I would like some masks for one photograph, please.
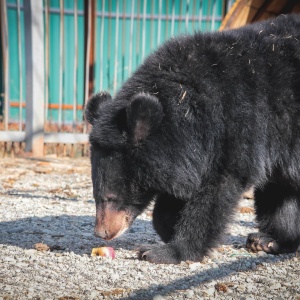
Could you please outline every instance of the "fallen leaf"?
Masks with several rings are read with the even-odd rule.
[[[42,243],[38,243],[34,245],[34,248],[38,251],[47,251],[51,248],[47,245]]]
[[[104,291],[106,290],[99,290],[99,293],[104,297],[118,296],[122,295],[126,292],[130,292],[131,290],[132,289],[128,289],[116,288],[117,289],[110,290]]]
[[[223,292],[223,293],[227,292],[228,288],[226,284],[222,283],[218,283],[215,285],[215,289],[219,292]]]
[[[55,188],[48,191],[51,193],[55,193],[53,194],[60,192],[62,192],[62,189],[60,188]]]
[[[50,164],[50,162],[44,161],[40,161],[36,164],[39,166],[49,166]]]
[[[16,179],[12,178],[9,178],[3,181],[6,183],[12,185],[16,182]]]
[[[216,250],[219,252],[224,252],[227,250],[223,247],[218,247]]]
[[[38,174],[49,174],[54,170],[51,168],[47,169],[42,167],[38,168],[35,168],[33,171]]]
[[[240,213],[245,214],[254,214],[254,212],[255,212],[253,208],[249,207],[240,207],[239,210]]]

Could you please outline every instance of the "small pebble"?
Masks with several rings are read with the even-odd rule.
[[[271,291],[272,290],[276,290],[280,288],[281,286],[281,284],[279,283],[277,283],[270,286]]]
[[[186,296],[188,298],[193,298],[194,296],[194,291],[192,290],[188,290]]]
[[[153,300],[166,300],[166,298],[161,295],[155,295],[153,298]]]
[[[214,287],[212,288],[207,289],[203,292],[206,294],[208,295],[206,296],[213,296],[215,292],[215,288]]]
[[[268,257],[268,254],[266,252],[262,251],[258,251],[257,254],[259,257]]]

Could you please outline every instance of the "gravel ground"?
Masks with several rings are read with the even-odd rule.
[[[136,220],[131,228],[121,237],[106,244],[93,236],[93,227],[95,210],[92,194],[89,163],[88,159],[71,160],[66,158],[60,159],[47,157],[43,160],[27,159],[1,159],[0,167],[0,299],[153,299],[157,300],[168,299],[300,299],[300,258],[296,254],[275,256],[262,253],[248,253],[244,247],[247,234],[256,230],[253,211],[253,200],[242,199],[233,222],[230,226],[222,244],[200,263],[183,262],[179,265],[154,265],[147,262],[137,260],[135,250],[140,243],[161,243],[153,230],[151,222],[151,207]],[[113,259],[90,256],[92,248],[105,245],[114,247],[117,257]],[[35,249],[35,243],[44,243],[50,247],[50,251],[39,251]]]

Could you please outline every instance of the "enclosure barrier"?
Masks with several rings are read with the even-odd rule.
[[[45,152],[45,144],[88,144],[88,128],[83,116],[84,105],[91,94],[102,89],[114,93],[150,52],[167,39],[178,34],[192,33],[197,30],[206,31],[217,30],[224,16],[234,1],[214,0],[159,0],[155,1],[145,0],[31,0],[0,0],[1,35],[0,62],[0,142],[7,143],[26,143],[26,151],[30,151],[37,156],[42,156]]]

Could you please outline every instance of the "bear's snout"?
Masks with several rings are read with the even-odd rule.
[[[94,231],[95,236],[99,237],[105,240],[110,240],[115,238],[121,235],[129,226],[129,218],[125,210],[118,210],[115,208],[113,203],[107,202],[109,203],[103,203],[97,207],[96,214],[96,221]]]
[[[95,236],[99,237],[105,240],[111,240],[119,236],[124,233],[127,229],[129,227],[125,226],[119,226],[117,227],[107,226],[108,228],[100,226],[99,227],[96,223],[94,230],[94,232]]]

